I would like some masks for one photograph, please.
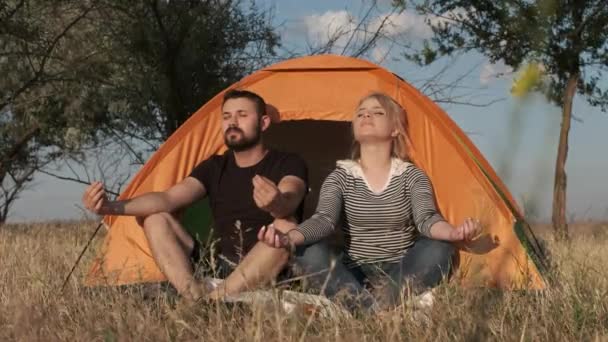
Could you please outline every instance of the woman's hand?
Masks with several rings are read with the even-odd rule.
[[[258,240],[263,242],[271,247],[278,248],[284,248],[290,250],[296,249],[294,245],[287,234],[275,229],[274,225],[270,224],[261,228],[258,233]]]
[[[451,231],[450,236],[450,240],[456,242],[460,242],[460,241],[464,242],[469,241],[476,237],[481,231],[481,225],[479,220],[470,218],[466,218],[463,223]]]

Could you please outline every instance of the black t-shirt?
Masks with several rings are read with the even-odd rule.
[[[269,213],[258,208],[253,198],[253,177],[258,174],[264,176],[278,185],[282,178],[289,175],[298,177],[304,181],[307,189],[308,185],[308,173],[306,164],[303,159],[295,154],[282,152],[270,149],[260,162],[253,166],[242,168],[237,165],[232,151],[228,151],[223,155],[215,155],[204,161],[195,167],[190,175],[200,181],[204,186],[209,197],[214,223],[214,237],[219,239],[219,249],[222,254],[233,262],[237,262],[256,244],[258,230],[264,225],[270,224],[274,219]],[[303,205],[302,201],[295,215],[298,222],[302,220]]]

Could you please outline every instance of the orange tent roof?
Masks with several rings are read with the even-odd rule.
[[[478,285],[508,288],[541,288],[546,286],[537,266],[541,260],[538,247],[513,198],[486,160],[463,132],[440,107],[409,84],[383,68],[364,60],[332,55],[321,55],[288,60],[258,71],[229,87],[251,90],[261,95],[275,112],[275,121],[280,128],[282,123],[309,120],[340,122],[349,122],[358,99],[373,91],[382,91],[396,99],[407,111],[410,124],[411,155],[414,162],[427,172],[433,184],[440,210],[449,222],[457,224],[467,217],[479,217],[484,227],[484,235],[473,243],[461,247],[459,269],[455,279],[465,285]],[[222,91],[204,105],[167,140],[142,168],[122,194],[121,199],[130,198],[151,191],[162,191],[183,179],[202,160],[225,150],[220,125],[220,109],[223,93]],[[106,217],[109,232],[87,278],[88,285],[121,284],[165,280],[152,259],[145,237],[133,217]],[[303,149],[310,148],[306,141],[312,136],[305,134],[288,138],[300,141]],[[335,139],[349,139],[343,134]]]

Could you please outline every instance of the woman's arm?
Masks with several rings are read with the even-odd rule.
[[[471,218],[467,218],[461,225],[455,228],[452,225],[445,221],[441,221],[437,222],[431,226],[430,233],[430,237],[434,239],[457,242],[455,241],[468,241],[475,237],[481,231],[480,222]]]
[[[346,175],[344,170],[340,169],[336,169],[325,180],[321,188],[318,206],[313,216],[296,227],[296,226],[285,234],[278,231],[272,226],[262,227],[258,235],[259,240],[271,246],[278,248],[292,247],[298,245],[314,243],[333,233],[342,212],[343,198],[343,193],[345,186]]]
[[[477,235],[481,229],[479,221],[468,218],[459,226],[455,228],[440,215],[435,205],[435,198],[430,180],[426,174],[420,169],[416,167],[411,167],[407,185],[409,186],[414,220],[419,231],[424,235],[433,239],[449,241],[466,241],[471,239]]]
[[[414,166],[410,166],[406,172],[406,185],[409,190],[409,195],[412,208],[412,213],[415,225],[419,232],[423,235],[428,237],[432,237],[431,228],[437,224],[440,224],[441,232],[450,226],[440,214],[437,209],[435,203],[435,198],[430,180],[426,174],[420,169]]]

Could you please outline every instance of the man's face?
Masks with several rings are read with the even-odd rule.
[[[260,142],[262,129],[260,116],[256,111],[256,107],[253,101],[246,98],[234,98],[226,101],[223,106],[222,111],[222,128],[224,135],[225,144],[231,149],[237,152],[246,150],[256,145]]]

